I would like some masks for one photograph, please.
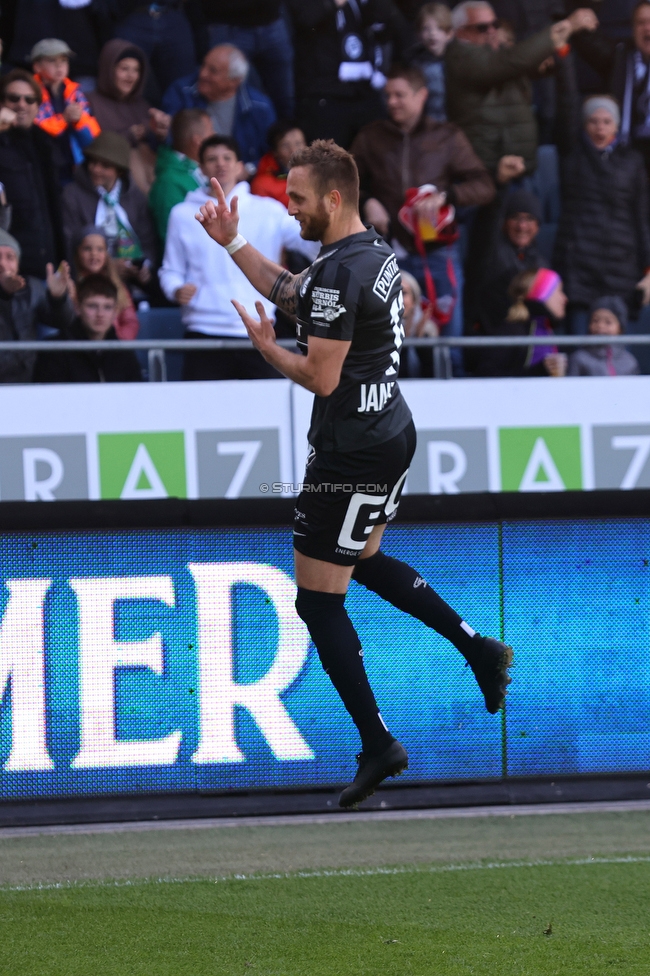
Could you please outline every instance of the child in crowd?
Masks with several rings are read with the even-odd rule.
[[[274,198],[288,208],[289,200],[286,191],[287,176],[291,155],[306,146],[304,134],[296,122],[285,120],[280,120],[272,125],[268,131],[267,138],[271,149],[260,161],[257,172],[252,181],[251,188],[254,195]]]
[[[426,3],[420,10],[418,17],[418,28],[419,40],[412,53],[410,62],[421,69],[426,78],[429,95],[425,110],[427,115],[438,121],[446,121],[446,90],[444,60],[445,50],[452,38],[452,25],[450,9],[444,3]]]
[[[135,339],[139,329],[138,317],[130,293],[120,277],[113,259],[109,256],[106,235],[103,228],[90,225],[83,229],[74,253],[74,261],[77,283],[81,284],[89,275],[103,274],[112,281],[117,290],[117,305],[116,316],[113,324],[118,338],[128,340]],[[71,281],[71,296],[76,305],[76,285]]]
[[[599,346],[588,346],[573,352],[569,358],[568,376],[604,376],[633,375],[639,373],[639,365],[635,357],[621,345],[605,345]],[[599,298],[592,303],[590,310],[589,333],[593,335],[610,336],[620,335],[626,328],[628,316],[626,304],[621,298],[614,296]]]
[[[101,131],[98,122],[92,115],[87,101],[79,85],[68,78],[69,60],[74,55],[65,41],[49,38],[40,41],[33,47],[30,57],[35,74],[35,79],[41,87],[42,100],[35,122],[55,140],[55,160],[59,168],[59,176],[63,184],[72,180],[73,167],[84,160],[83,150]]]
[[[113,325],[117,311],[118,296],[116,286],[105,274],[93,274],[87,276],[77,287],[78,315],[62,337],[71,340],[87,340],[89,349],[82,351],[65,351],[39,354],[34,370],[34,383],[65,383],[134,382],[142,380],[142,374],[135,353],[130,350],[106,350],[102,348],[102,341],[116,339],[116,334]]]
[[[526,347],[498,347],[484,350],[475,370],[475,376],[565,376],[567,369],[567,356],[559,351],[552,341],[554,334],[554,325],[565,317],[567,301],[561,278],[553,271],[543,268],[523,271],[514,277],[509,287],[509,293],[512,303],[505,320],[497,331],[493,331],[491,335],[518,336],[549,336],[549,344]]]

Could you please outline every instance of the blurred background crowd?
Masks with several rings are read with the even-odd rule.
[[[251,307],[258,296],[224,251],[212,244],[193,216],[210,193],[209,177],[217,176],[228,198],[238,195],[242,234],[262,252],[297,273],[310,263],[319,248],[300,239],[298,223],[287,213],[286,178],[291,154],[314,139],[333,139],[354,154],[360,171],[362,216],[393,246],[403,275],[406,335],[547,335],[549,344],[467,351],[408,347],[402,359],[401,376],[618,375],[650,371],[650,356],[607,341],[621,332],[650,332],[650,0],[501,0],[449,3],[400,0],[23,0],[0,5],[0,341],[50,337],[88,340],[88,352],[25,353],[0,350],[0,383],[139,381],[142,365],[130,350],[102,350],[103,339],[170,336],[186,337],[189,349],[176,366],[184,379],[258,378],[276,375],[253,350],[191,351],[192,339],[211,337],[229,342],[246,337],[231,298]],[[557,333],[602,335],[603,342],[566,355],[552,343]],[[292,337],[295,323],[266,303],[280,337]]]

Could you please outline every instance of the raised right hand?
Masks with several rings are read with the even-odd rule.
[[[26,281],[21,275],[5,274],[0,274],[0,287],[6,294],[13,294],[25,287]]]
[[[239,218],[238,211],[238,199],[235,195],[231,200],[229,208],[223,189],[217,179],[213,177],[210,182],[217,201],[209,200],[201,206],[195,217],[201,223],[208,234],[212,239],[223,246],[231,243],[237,235]]]
[[[499,184],[506,184],[522,175],[525,171],[526,167],[524,158],[516,155],[504,155],[499,160],[497,166],[496,179]]]
[[[0,108],[0,132],[5,131],[15,125],[16,117],[16,113],[7,107],[4,106]]]

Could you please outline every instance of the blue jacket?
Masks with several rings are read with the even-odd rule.
[[[277,119],[271,100],[263,93],[243,82],[237,91],[233,130],[232,134],[240,148],[244,162],[257,164],[267,150],[267,132],[269,127]],[[173,115],[181,109],[194,108],[208,109],[208,102],[197,90],[198,68],[193,74],[177,80],[168,88],[163,97],[162,106],[167,113]]]

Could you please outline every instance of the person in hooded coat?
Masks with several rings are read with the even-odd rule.
[[[155,152],[158,144],[165,141],[169,133],[170,117],[165,113],[152,107],[143,95],[149,69],[145,53],[140,47],[122,39],[116,38],[104,44],[99,58],[97,88],[87,95],[92,111],[103,131],[115,132],[125,137],[131,146],[130,161],[131,175],[140,189],[146,193],[154,180]]]

